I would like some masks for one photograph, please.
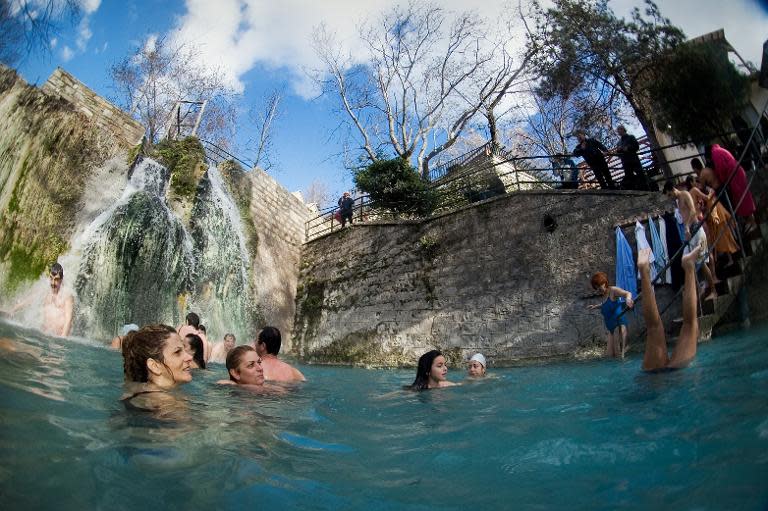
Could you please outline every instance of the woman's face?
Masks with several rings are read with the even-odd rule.
[[[468,368],[468,372],[469,376],[474,377],[480,377],[485,375],[485,368],[481,363],[476,360],[473,360],[469,362]]]
[[[235,377],[238,384],[262,385],[264,382],[263,370],[261,364],[261,359],[255,351],[248,351],[243,357],[239,365],[235,370]]]
[[[192,380],[191,365],[192,361],[192,357],[185,349],[184,343],[177,333],[171,333],[166,341],[163,351],[163,362],[170,374],[173,380],[177,383],[185,383]]]
[[[444,356],[440,355],[434,359],[431,367],[430,374],[430,379],[439,382],[445,381],[447,375],[448,369],[446,361]]]

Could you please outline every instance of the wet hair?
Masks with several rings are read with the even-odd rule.
[[[428,389],[429,377],[434,360],[438,357],[444,355],[438,350],[431,350],[421,356],[419,359],[417,367],[417,373],[414,381],[409,388],[413,390],[424,390]]]
[[[592,276],[590,281],[592,288],[596,290],[603,284],[607,286],[609,285],[609,282],[607,274],[603,272],[597,272]]]
[[[258,342],[264,343],[266,347],[266,352],[269,354],[276,355],[279,353],[281,345],[281,334],[278,328],[271,326],[265,326],[260,332],[258,336]]]
[[[140,382],[149,382],[149,372],[147,366],[147,359],[153,359],[164,364],[163,351],[168,338],[177,331],[169,325],[156,324],[145,326],[136,331],[129,332],[122,341],[122,350],[125,381]]]
[[[703,170],[704,167],[701,161],[698,157],[696,157],[692,159],[691,158],[690,163],[690,164],[693,170],[697,172]]]
[[[223,338],[225,340],[229,337],[231,337],[233,341],[237,342],[236,341],[236,336],[232,333],[226,333]]]
[[[59,276],[63,279],[64,275],[63,274],[63,267],[57,262],[53,263],[50,267],[49,274],[55,276]]]
[[[189,340],[189,345],[194,351],[193,355],[193,359],[200,369],[206,369],[206,365],[204,357],[204,345],[201,337],[195,334],[188,334],[184,337]]]
[[[187,324],[196,328],[198,328],[200,323],[200,319],[198,315],[193,312],[191,312],[187,314],[186,318]]]
[[[207,334],[207,330],[205,326],[201,324],[197,327],[198,331],[199,331],[203,333],[203,334]]]
[[[667,194],[673,191],[675,187],[673,181],[671,180],[667,180],[664,185],[663,190],[663,194]]]
[[[242,345],[236,347],[229,352],[226,358],[226,367],[231,381],[236,381],[232,375],[231,370],[238,368],[244,356],[249,352],[255,352],[255,350],[252,346],[248,345]]]

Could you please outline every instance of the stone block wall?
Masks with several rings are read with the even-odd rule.
[[[256,283],[255,295],[259,303],[263,305],[266,324],[279,327],[283,335],[283,351],[291,352],[291,335],[295,311],[295,297],[301,252],[301,248],[305,238],[305,224],[312,212],[301,200],[289,192],[262,170],[254,169],[250,174],[252,185],[251,214],[259,236],[257,252],[253,256],[253,272]]]
[[[120,109],[97,94],[61,68],[57,68],[43,85],[42,90],[47,93],[64,99],[73,104],[78,111],[82,113],[95,125],[111,133],[128,146],[134,146],[140,142],[145,132],[144,127]]]
[[[644,212],[663,210],[667,200],[660,193],[596,191],[527,191],[498,197],[422,222],[361,224],[305,244],[297,297],[297,311],[294,332],[294,348],[302,358],[316,363],[367,364],[391,366],[416,364],[419,354],[436,347],[445,351],[457,362],[475,351],[483,351],[496,366],[545,357],[571,356],[587,349],[604,348],[604,326],[599,311],[586,311],[587,304],[599,303],[600,298],[590,298],[589,277],[600,269],[613,278],[615,271],[614,226]],[[543,225],[546,214],[558,222],[554,232],[548,232]],[[639,313],[630,320],[630,331],[639,331]],[[658,288],[659,304],[665,304],[665,288]]]

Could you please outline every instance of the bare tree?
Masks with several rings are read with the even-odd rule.
[[[176,101],[207,101],[205,114],[198,132],[201,137],[227,148],[233,135],[236,116],[234,103],[236,95],[226,82],[222,73],[217,69],[210,68],[200,63],[199,54],[195,47],[187,44],[173,44],[165,38],[150,38],[145,44],[125,57],[110,69],[113,90],[117,93],[116,100],[147,128],[147,140],[154,142],[160,137]]]
[[[304,192],[304,199],[307,204],[314,203],[320,208],[332,202],[333,198],[328,186],[325,182],[315,178],[308,186]]]
[[[276,122],[280,116],[281,112],[279,106],[282,98],[280,93],[276,90],[273,91],[266,95],[261,103],[250,110],[248,115],[250,123],[256,130],[256,137],[248,141],[247,145],[247,149],[254,154],[253,159],[255,168],[256,166],[267,172],[274,167],[276,163],[273,146],[273,138]]]
[[[51,41],[64,23],[75,23],[82,13],[81,4],[76,0],[0,0],[0,62],[9,65],[14,65],[27,56],[39,51],[48,52],[51,47]]]
[[[516,79],[509,76],[524,68],[527,63],[517,66],[508,61],[503,72],[495,67],[495,58],[501,47],[500,41],[489,41],[487,23],[472,13],[462,13],[452,17],[443,10],[432,5],[411,3],[405,8],[395,8],[382,16],[376,24],[365,24],[360,29],[360,41],[367,54],[363,63],[355,63],[351,55],[344,52],[332,34],[321,25],[314,33],[314,47],[323,65],[321,80],[325,92],[339,97],[343,115],[351,126],[358,148],[369,162],[393,154],[413,161],[424,176],[428,175],[430,161],[454,144],[481,108],[504,96]]]

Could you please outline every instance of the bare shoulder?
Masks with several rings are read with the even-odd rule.
[[[215,383],[217,384],[222,385],[236,385],[236,383],[230,380],[219,380]]]
[[[440,387],[446,387],[459,386],[462,384],[448,381],[443,381],[441,382],[440,383]]]
[[[291,367],[294,379],[298,380],[299,381],[306,381],[306,379],[304,375],[296,368],[292,366]]]

